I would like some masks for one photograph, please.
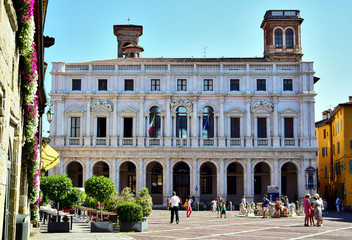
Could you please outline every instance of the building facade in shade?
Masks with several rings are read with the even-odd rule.
[[[350,123],[352,120],[352,96],[349,97],[349,102],[341,103],[333,110],[330,109],[323,112],[323,120],[316,122],[316,131],[319,149],[317,161],[318,177],[318,187],[319,191],[324,197],[330,205],[335,207],[336,198],[339,197],[342,204],[350,209],[352,206],[352,131]]]
[[[82,187],[85,180],[93,175],[103,175],[114,180],[118,192],[127,186],[135,191],[147,186],[155,204],[166,204],[166,199],[175,191],[183,198],[193,194],[197,201],[207,203],[218,195],[237,203],[244,194],[250,200],[259,201],[269,185],[278,186],[280,193],[288,195],[291,200],[301,199],[309,188],[315,187],[315,174],[305,172],[315,168],[317,146],[314,125],[314,86],[315,78],[312,62],[302,62],[300,27],[303,20],[297,10],[287,11],[267,11],[261,26],[264,31],[264,57],[258,58],[141,58],[143,48],[137,44],[142,32],[142,25],[114,25],[114,33],[117,37],[119,58],[77,63],[54,62],[52,70],[52,88],[50,94],[55,113],[50,130],[51,143],[61,155],[60,165],[49,173],[67,173],[76,187]]]

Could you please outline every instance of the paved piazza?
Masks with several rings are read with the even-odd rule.
[[[228,212],[227,218],[217,218],[215,213],[208,211],[193,212],[190,219],[186,219],[186,211],[180,211],[180,224],[170,224],[170,211],[154,210],[149,219],[149,231],[140,233],[90,233],[90,226],[78,219],[74,223],[72,233],[56,234],[45,233],[46,229],[45,225],[42,226],[41,233],[37,236],[30,239],[34,240],[65,239],[79,239],[83,240],[88,239],[261,239],[341,239],[352,239],[352,213],[344,213],[341,217],[334,213],[330,213],[324,218],[323,227],[303,227],[304,217],[274,219],[276,218],[263,219],[259,217],[239,217],[237,212]]]

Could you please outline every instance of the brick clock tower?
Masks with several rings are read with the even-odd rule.
[[[264,56],[273,61],[290,62],[299,62],[303,56],[301,46],[301,24],[303,20],[300,16],[300,10],[268,10],[265,15],[261,27],[264,31]]]

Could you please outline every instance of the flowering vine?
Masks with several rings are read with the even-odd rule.
[[[14,3],[17,13],[19,26],[18,37],[18,43],[20,50],[20,62],[22,86],[23,98],[24,124],[24,128],[25,146],[24,146],[27,165],[28,193],[28,198],[31,205],[31,221],[35,224],[38,220],[38,209],[40,201],[39,192],[39,180],[40,168],[39,170],[40,155],[39,142],[37,134],[38,130],[38,97],[37,93],[38,87],[38,71],[36,47],[34,42],[35,24],[34,20],[35,0],[16,0]]]

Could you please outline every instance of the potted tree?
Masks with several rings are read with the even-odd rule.
[[[67,177],[65,173],[59,176],[55,174],[56,175],[45,177],[41,180],[40,186],[42,193],[46,196],[51,200],[55,202],[57,210],[57,216],[54,221],[50,221],[48,224],[48,232],[69,232],[70,230],[69,222],[57,222],[59,219],[59,209],[60,203],[66,196],[69,191],[73,188],[71,179]]]
[[[116,211],[118,215],[120,223],[120,231],[123,232],[131,232],[129,231],[141,232],[142,230],[142,219],[143,217],[142,208],[143,207],[138,204],[133,202],[122,202],[118,204]]]
[[[87,195],[97,200],[100,204],[100,218],[101,222],[96,221],[96,222],[92,221],[91,224],[91,232],[111,232],[113,231],[113,227],[112,222],[103,222],[102,211],[102,204],[105,200],[110,198],[115,188],[115,185],[113,181],[103,176],[92,176],[92,177],[86,180],[84,186],[85,184],[85,191]]]
[[[136,199],[136,203],[142,206],[143,219],[142,220],[142,229],[143,231],[148,230],[148,218],[152,212],[152,206],[153,204],[152,199],[147,188],[144,187],[144,188],[139,191],[138,190],[138,195]]]

